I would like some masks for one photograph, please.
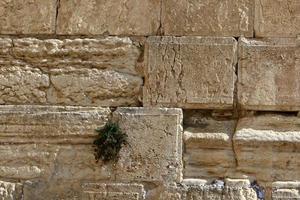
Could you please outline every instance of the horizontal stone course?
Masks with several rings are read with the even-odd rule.
[[[300,73],[299,62],[300,49],[296,39],[282,38],[250,39],[241,38],[239,42],[239,59],[238,82],[238,102],[242,109],[251,110],[262,110],[285,111],[298,111],[300,108],[300,90],[299,77]]]
[[[181,36],[186,35],[209,36],[220,36],[237,37],[243,35],[247,37],[252,37],[253,35],[254,1],[250,0],[225,0],[221,1],[215,0],[183,0],[179,1],[173,0],[164,0],[162,10],[162,24],[164,35],[172,35]]]
[[[0,43],[3,44],[0,48],[0,104],[48,104],[55,105],[104,106],[139,105],[140,94],[143,81],[141,76],[135,67],[140,55],[140,51],[129,38],[108,37],[99,39],[50,39],[42,40],[34,38],[28,38],[14,39],[2,38]]]
[[[63,35],[95,35],[99,34],[120,35],[155,35],[158,31],[160,24],[160,10],[161,5],[160,0],[131,0],[127,1],[112,0],[108,1],[102,0],[64,0],[60,2],[58,13],[57,33]]]
[[[236,41],[232,38],[215,38],[193,37],[149,37],[147,41],[145,53],[146,57],[145,78],[145,82],[143,94],[143,106],[175,107],[199,109],[203,108],[228,109],[232,109],[233,105],[233,95],[235,78],[236,50]]]
[[[296,117],[290,117],[278,115],[265,115],[261,116],[243,118],[239,120],[236,132],[233,139],[238,166],[237,170],[247,174],[255,175],[258,180],[266,182],[279,181],[299,180],[300,176],[299,169],[299,157],[300,133],[299,128],[300,118]]]

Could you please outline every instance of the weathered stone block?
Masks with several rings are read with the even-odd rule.
[[[0,171],[1,177],[20,179],[28,179],[52,177],[52,179],[60,178],[64,180],[79,180],[85,178],[89,178],[94,180],[111,178],[111,168],[107,167],[101,167],[101,165],[96,163],[93,154],[92,143],[96,134],[95,129],[104,125],[107,121],[111,110],[104,108],[74,107],[56,107],[34,106],[1,106],[0,113],[0,146]],[[70,144],[77,144],[73,146]]]
[[[300,143],[300,129],[299,131],[300,118],[277,115],[262,115],[264,116],[249,117],[240,119],[238,123],[237,130],[234,136],[234,147],[238,164],[237,170],[247,175],[254,175],[260,181],[268,182],[273,181],[298,180],[300,177],[299,163],[300,155],[299,149]]]
[[[300,2],[297,0],[281,1],[283,0],[255,0],[255,35],[259,37],[295,37],[300,34]]]
[[[98,1],[94,0],[65,0],[60,2],[60,5],[58,15],[58,21],[57,34],[77,34],[82,35],[98,34],[121,35],[153,35],[158,31],[160,24],[160,0],[134,0],[124,1],[114,0],[108,1],[102,0]]]
[[[4,44],[0,47],[0,65],[1,69],[0,78],[0,104],[42,104],[81,105],[88,106],[99,105],[104,106],[139,105],[139,99],[143,82],[135,67],[140,54],[139,50],[132,42],[129,38],[106,37],[101,39],[67,39],[63,40],[53,39],[41,40],[33,38],[11,39],[4,38],[0,40],[0,44]]]
[[[213,38],[191,37],[151,37],[147,39],[146,54],[147,63],[145,75],[145,83],[143,101],[145,106],[161,106],[172,107],[195,108],[213,108],[228,109],[232,108],[233,102],[233,94],[235,78],[236,50],[236,41],[232,38]]]
[[[26,1],[14,0],[5,0],[0,2],[0,34],[51,34],[55,33],[56,8],[56,0],[31,0],[30,2]]]
[[[256,110],[300,110],[300,83],[299,85],[300,65],[299,58],[300,52],[300,48],[295,39],[289,39],[285,38],[279,39],[248,39],[242,38],[239,43],[239,67],[238,74],[239,78],[238,87],[238,101],[243,109]]]
[[[83,187],[84,192],[83,199],[86,200],[139,200],[144,200],[145,198],[145,191],[143,185],[139,184],[126,184],[120,183],[104,184],[106,183],[99,184],[95,183],[97,184],[84,184]]]
[[[235,125],[235,121],[223,121],[207,120],[204,122],[203,120],[203,126],[195,127],[189,127],[185,129],[184,134],[185,152],[184,156],[185,166],[184,173],[186,178],[215,178],[226,177],[231,174],[235,167],[235,158],[234,153],[232,147],[232,138],[234,131]]]
[[[225,0],[221,1],[215,0],[183,0],[179,1],[173,0],[164,0],[163,3],[162,16],[163,30],[166,35],[188,35],[211,36],[238,36],[243,35],[247,37],[252,37],[253,33],[254,2],[251,0]]]
[[[0,199],[3,200],[14,200],[21,199],[22,197],[22,184],[18,183],[8,182],[0,181]]]
[[[118,122],[120,126],[128,135],[129,148],[123,148],[120,153],[120,158],[116,166],[117,170],[116,175],[117,180],[126,180],[163,182],[167,184],[170,184],[174,182],[180,182],[182,177],[182,114],[180,109],[136,108],[118,108],[114,113],[114,119]]]

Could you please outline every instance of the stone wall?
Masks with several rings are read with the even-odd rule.
[[[0,200],[209,200],[292,200],[300,199],[300,5],[300,0],[96,0],[1,0],[0,5]],[[93,142],[97,135],[95,129],[103,127],[110,121],[116,122],[127,135],[128,144],[122,147],[118,160],[109,162],[95,161]]]

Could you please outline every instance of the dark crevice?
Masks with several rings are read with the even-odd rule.
[[[57,34],[57,29],[58,21],[58,17],[60,5],[60,0],[57,0],[56,5],[56,9],[55,24],[55,34]]]

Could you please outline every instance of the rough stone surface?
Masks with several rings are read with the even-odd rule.
[[[238,36],[243,35],[247,37],[252,37],[253,33],[254,2],[250,0],[225,0],[221,1],[215,0],[184,0],[180,1],[172,0],[164,0],[163,3],[162,16],[163,30],[166,35],[180,35],[178,36],[187,35],[212,36]]]
[[[18,183],[14,183],[10,182],[0,181],[0,199],[3,200],[14,200],[21,199],[22,197],[22,184]]]
[[[143,185],[139,184],[126,184],[119,183],[115,184],[86,184],[82,187],[84,187],[84,195],[83,199],[88,200],[110,200],[114,199],[119,200],[144,200],[146,195],[145,192]]]
[[[239,43],[239,48],[238,93],[239,103],[243,109],[256,110],[300,110],[300,89],[299,78],[300,72],[299,63],[300,48],[295,39],[276,38],[274,39],[248,39],[242,38]]]
[[[235,121],[218,121],[210,119],[205,121],[202,126],[194,127],[187,127],[184,132],[185,154],[184,153],[185,168],[184,170],[185,178],[217,178],[229,176],[235,168],[235,158],[234,153],[232,147],[232,138],[234,131],[235,125]]]
[[[279,0],[255,0],[255,32],[256,36],[261,37],[295,37],[300,34],[300,2],[297,0],[289,0],[285,1]]]
[[[77,34],[82,35],[99,34],[122,35],[153,35],[158,31],[160,24],[160,0],[121,0],[123,1],[115,0],[108,1],[104,0],[64,0],[60,2],[58,21],[57,34]]]
[[[129,38],[107,37],[100,39],[63,39],[65,40],[51,39],[41,40],[33,38],[24,38],[11,40],[6,38],[1,39],[0,56],[0,104],[50,104],[91,106],[98,105],[102,106],[139,105],[139,100],[143,81],[141,76],[135,68],[136,63],[139,57],[140,53],[139,49],[135,46]]]
[[[128,135],[128,141],[131,147],[122,149],[120,153],[120,158],[117,164],[117,174],[116,178],[119,180],[129,180],[162,182],[170,185],[173,182],[180,182],[182,178],[182,114],[180,109],[141,108],[118,108],[114,113],[114,119],[118,122],[120,126]]]
[[[238,123],[237,130],[234,136],[234,146],[237,158],[238,166],[237,170],[249,175],[253,175],[259,180],[267,182],[274,181],[278,181],[299,180],[300,176],[299,169],[299,160],[300,156],[299,152],[300,138],[300,129],[299,131],[300,118],[277,115],[261,115],[263,116],[249,117],[240,119]]]
[[[215,108],[228,109],[232,108],[233,102],[233,94],[235,77],[236,51],[236,41],[232,38],[212,38],[190,37],[150,37],[147,41],[146,51],[147,63],[145,74],[145,82],[143,100],[145,106],[160,106],[190,108]]]
[[[57,0],[32,0],[28,1],[20,0],[4,0],[0,2],[0,34],[51,34],[55,33],[56,4]]]

